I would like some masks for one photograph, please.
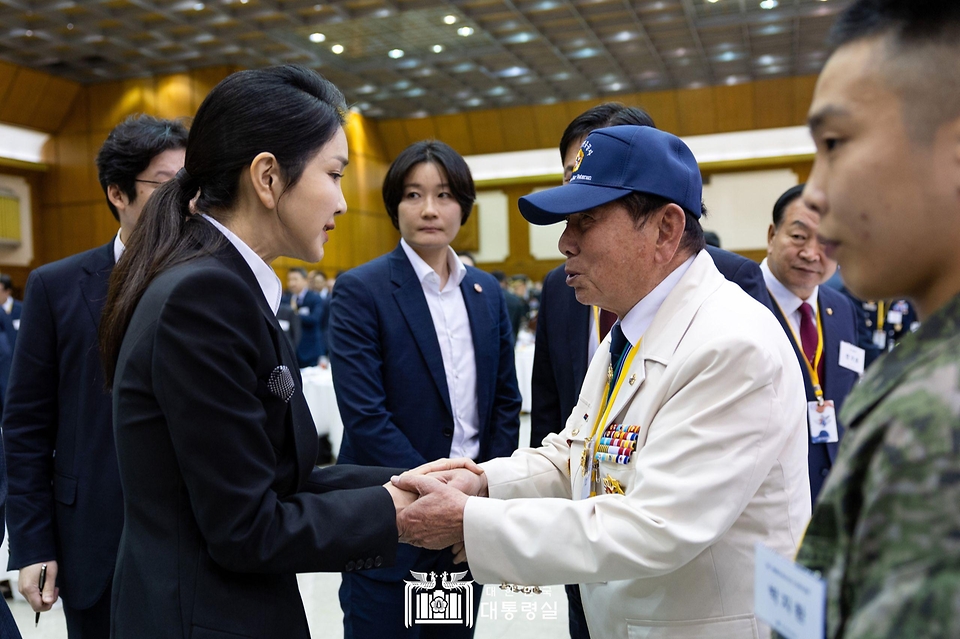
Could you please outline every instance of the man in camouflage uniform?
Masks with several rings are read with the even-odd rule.
[[[879,358],[847,400],[841,417],[849,429],[816,507],[796,561],[821,574],[827,582],[826,638],[913,638],[960,638],[960,250],[960,3],[955,0],[858,0],[841,15],[832,34],[837,47],[819,79],[810,112],[810,125],[817,147],[816,162],[803,199],[822,216],[819,232],[841,265],[847,286],[862,299],[910,298],[924,322],[917,332],[906,335],[897,349]]]

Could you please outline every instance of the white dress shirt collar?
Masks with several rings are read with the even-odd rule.
[[[802,303],[806,302],[810,304],[813,309],[817,309],[819,287],[814,287],[813,293],[805,300],[798,297],[777,279],[770,269],[767,257],[761,262],[760,267],[766,285],[775,302],[799,334],[799,328],[800,316],[799,309]]]
[[[429,281],[434,281],[439,289],[439,276],[416,252],[405,240],[401,239],[400,243],[418,278],[422,285]],[[453,250],[448,246],[447,261],[450,273],[447,283],[443,290],[448,290],[452,287],[459,286],[466,274],[466,268]]]
[[[280,279],[269,265],[235,234],[216,220],[206,214],[201,215],[218,229],[226,237],[242,256],[255,276],[266,300],[275,315],[280,305],[282,290]]]
[[[121,239],[120,234],[119,229],[115,238],[113,246],[113,250],[115,261],[115,263],[118,262],[125,249],[125,246]]]
[[[673,271],[631,309],[620,321],[621,329],[631,345],[636,345],[649,327],[663,303],[693,263],[696,255],[687,260]]]

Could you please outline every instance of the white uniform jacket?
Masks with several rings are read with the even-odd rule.
[[[609,336],[593,358],[575,408],[562,432],[548,437],[541,448],[518,450],[513,456],[484,463],[491,498],[469,498],[464,514],[465,546],[477,582],[533,585],[579,583],[591,635],[601,638],[751,639],[763,635],[753,614],[754,546],[758,541],[792,558],[810,516],[805,394],[797,357],[773,314],[719,274],[708,253],[700,253],[656,313],[624,378],[636,377],[633,384],[623,383],[607,422],[640,426],[637,448],[627,465],[601,462],[600,477],[615,477],[626,492],[581,499],[580,457],[602,399],[609,361]]]

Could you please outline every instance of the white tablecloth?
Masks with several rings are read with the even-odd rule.
[[[327,435],[331,444],[334,456],[338,455],[343,433],[343,426],[336,400],[331,368],[311,367],[300,370],[303,381],[303,392],[315,423],[318,435]]]
[[[343,425],[337,404],[331,368],[311,367],[300,370],[303,381],[303,392],[319,435],[327,435],[331,444],[334,456],[338,456],[343,435]],[[518,343],[515,353],[515,363],[519,387],[522,399],[522,411],[529,414],[531,405],[531,390],[534,349],[533,343]]]

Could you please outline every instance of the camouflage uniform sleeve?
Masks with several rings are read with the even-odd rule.
[[[854,531],[846,577],[841,585],[840,605],[845,622],[841,635],[845,639],[905,638],[918,639],[960,638],[960,455],[955,450],[939,451],[931,455],[924,429],[942,430],[946,419],[954,436],[959,430],[950,414],[931,414],[931,398],[926,397],[926,424],[919,420],[908,427],[892,429],[865,479],[862,508]],[[941,438],[933,436],[932,441],[943,442]]]

